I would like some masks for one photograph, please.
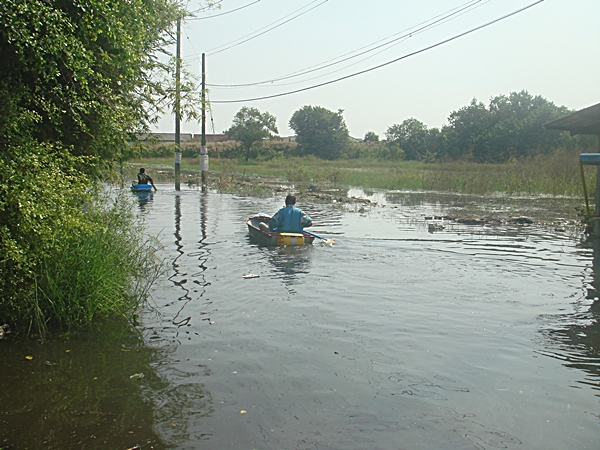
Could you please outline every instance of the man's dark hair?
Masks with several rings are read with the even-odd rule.
[[[145,173],[145,169],[144,168],[140,168],[140,172],[139,170],[140,173]]]
[[[293,205],[296,203],[296,197],[293,195],[290,194],[286,196],[285,202],[286,206]]]

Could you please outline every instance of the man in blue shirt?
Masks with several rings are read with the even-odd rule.
[[[269,229],[272,231],[280,232],[301,233],[303,228],[306,228],[312,226],[313,220],[305,213],[294,206],[296,202],[296,197],[292,195],[287,195],[285,202],[286,206],[274,214],[269,224]]]

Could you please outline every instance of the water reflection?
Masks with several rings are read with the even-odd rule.
[[[207,263],[211,254],[211,244],[208,238],[208,193],[202,193],[199,198],[199,215],[194,214],[188,201],[197,198],[184,194],[175,194],[173,209],[174,215],[173,240],[169,246],[166,251],[172,258],[170,262],[171,270],[166,279],[169,283],[168,292],[168,302],[163,306],[169,309],[164,311],[165,317],[169,317],[168,321],[178,329],[175,335],[175,339],[179,344],[180,330],[188,339],[189,330],[184,331],[184,327],[191,326],[194,315],[188,305],[195,304],[199,307],[199,301],[206,295],[206,289],[211,283],[207,281],[205,272],[208,268]],[[197,234],[198,226],[200,238],[193,243],[193,250],[188,242]],[[194,224],[194,229],[182,230],[182,225],[188,223]],[[202,320],[211,321],[204,311]],[[203,306],[213,303],[207,300]],[[190,261],[198,262],[190,264]]]
[[[599,392],[600,370],[600,303],[596,298],[587,310],[578,312],[545,318],[549,323],[549,328],[542,331],[549,341],[547,355],[562,360],[566,367],[575,368],[580,370],[587,374],[586,378],[579,382],[586,384]],[[600,392],[596,395],[600,396]]]
[[[208,206],[208,193],[205,193],[200,196],[200,231],[201,237],[198,243],[198,252],[195,254],[200,262],[199,266],[200,272],[197,274],[204,278],[203,274],[207,269],[206,264],[210,255],[210,247],[207,238],[207,228]]]
[[[290,286],[296,284],[301,284],[301,275],[308,275],[310,272],[310,260],[313,249],[313,246],[280,246],[282,247],[267,248],[263,249],[267,252],[269,262],[272,264],[274,271],[276,277],[281,279],[285,285]]]
[[[584,288],[585,295],[572,304],[575,311],[571,313],[548,316],[543,318],[547,325],[542,331],[548,342],[547,355],[561,360],[566,367],[579,369],[586,374],[586,378],[580,382],[589,386],[593,389],[600,391],[600,300],[599,295],[600,289],[600,238],[594,238],[591,243],[593,250],[591,271],[582,278],[591,280]]]
[[[148,192],[136,192],[135,194],[138,200],[138,205],[142,213],[146,213],[146,207],[149,202],[153,201],[154,195],[155,194],[152,191]]]
[[[593,283],[594,287],[598,290],[598,283],[600,283],[600,237],[593,237],[592,240],[593,251],[592,264],[594,278]]]
[[[190,257],[195,257],[198,261],[198,271],[192,274],[193,281],[199,290],[195,291],[199,293],[199,297],[201,298],[205,296],[207,288],[211,283],[206,280],[207,263],[211,255],[211,247],[208,241],[207,229],[208,211],[208,192],[203,192],[200,196],[200,217],[199,221],[200,225],[200,238],[197,247],[197,251],[190,254]],[[211,322],[211,318],[207,317],[202,319]],[[208,305],[213,302],[208,301],[204,304]]]
[[[185,253],[183,249],[181,231],[181,199],[180,195],[176,195],[174,208],[175,220],[174,234],[175,238],[176,255],[171,264],[174,272],[167,278],[181,291],[176,301],[181,302],[178,307],[178,310],[171,322],[177,327],[183,327],[189,324],[191,317],[183,314],[185,307],[192,299],[190,295],[190,290],[186,286],[188,281],[186,277],[187,273],[181,269],[179,260]]]
[[[598,411],[587,386],[574,393],[572,387],[580,372],[566,369],[553,358],[532,358],[532,342],[540,342],[539,314],[559,314],[582,290],[576,279],[589,255],[580,258],[568,237],[537,229],[449,226],[433,240],[425,227],[424,214],[445,214],[448,207],[493,208],[486,198],[435,198],[407,194],[405,203],[348,212],[338,205],[316,206],[310,210],[318,235],[341,236],[333,247],[260,247],[250,243],[242,220],[257,211],[271,211],[275,206],[272,200],[213,194],[181,194],[181,205],[176,207],[175,245],[169,243],[168,258],[176,261],[178,275],[164,283],[161,299],[173,305],[160,311],[166,320],[153,330],[169,340],[172,359],[159,369],[181,396],[172,403],[188,413],[189,429],[212,434],[207,444],[194,437],[183,448],[397,448],[400,433],[406,448],[582,448],[582,442],[597,444],[594,416],[584,417],[574,411]],[[565,324],[558,316],[546,317],[545,329],[551,330],[541,347],[572,357],[578,350],[587,362],[589,346],[569,335],[573,317],[565,314]],[[185,340],[170,339],[174,334],[185,335],[169,321],[180,309],[181,287],[172,283],[186,277],[191,298],[180,317],[192,316]],[[172,227],[173,202],[168,199],[154,229],[165,229],[164,216]],[[191,397],[194,383],[206,388],[198,408]],[[213,314],[203,303],[214,300],[214,324],[199,321]],[[552,402],[566,400],[572,409],[559,412]],[[173,432],[164,418],[161,433]],[[578,310],[586,310],[592,303],[583,299]],[[261,275],[251,281],[244,281],[245,274]],[[197,409],[209,415],[196,420]],[[561,422],[560,431],[549,427]],[[552,391],[553,397],[537,394]],[[510,208],[500,201],[499,208]]]
[[[211,323],[211,312],[207,309],[206,288],[211,285],[206,279],[205,271],[207,271],[211,252],[208,240],[208,193],[201,194],[199,198],[199,212],[194,207],[197,196],[185,192],[176,194],[169,210],[173,211],[173,239],[166,249],[172,267],[164,285],[166,302],[160,309],[160,326],[152,326],[148,320],[149,341],[168,349],[169,355],[175,355],[191,341],[195,340],[200,335],[199,324]],[[169,388],[163,390],[157,401],[161,406],[156,415],[156,430],[166,441],[173,444],[192,441],[196,443],[209,438],[198,427],[196,421],[213,413],[212,396],[204,387],[204,380],[211,372],[207,366],[196,361],[190,364],[182,364],[178,357],[174,356],[175,361],[165,359],[156,370],[169,381]],[[200,239],[194,239],[199,233]]]
[[[163,350],[147,346],[143,335],[126,321],[104,322],[84,333],[80,333],[69,338],[57,338],[41,343],[31,340],[1,341],[0,364],[4,368],[0,382],[0,448],[31,449],[46,448],[69,449],[96,448],[126,449],[138,445],[144,448],[164,449],[179,439],[186,439],[186,422],[169,405],[178,400],[173,395],[174,387],[156,371],[155,366],[166,358]],[[171,428],[173,423],[177,424],[178,434],[157,433],[156,431]],[[193,394],[195,398],[207,397],[200,386],[195,386]]]

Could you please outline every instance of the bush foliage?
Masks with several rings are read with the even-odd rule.
[[[123,208],[94,195],[96,183],[114,164],[132,156],[134,147],[129,143],[156,118],[167,96],[161,81],[169,67],[156,59],[156,52],[172,39],[169,33],[174,21],[183,14],[179,2],[172,0],[134,0],[123,2],[100,0],[3,0],[0,4],[0,100],[3,106],[0,125],[0,319],[19,327],[43,332],[50,323],[68,327],[88,322],[97,314],[112,312],[119,314],[131,309],[130,299],[141,298],[134,286],[140,273],[126,269],[124,258],[135,258],[130,249],[139,239]],[[154,246],[146,247],[151,254]]]

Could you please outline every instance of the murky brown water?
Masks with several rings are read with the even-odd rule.
[[[317,221],[313,231],[337,242],[333,245],[278,249],[261,248],[248,241],[244,220],[258,211],[274,212],[283,199],[262,199],[185,190],[177,194],[167,185],[140,207],[150,233],[161,235],[170,269],[154,290],[155,311],[144,311],[138,331],[117,323],[100,325],[87,335],[41,343],[0,341],[0,449],[127,449],[138,445],[143,449],[466,449],[600,449],[600,303],[593,285],[592,250],[580,247],[578,236],[559,224],[549,227],[508,225],[470,226],[444,222],[445,229],[430,234],[425,217],[467,210],[482,214],[528,215],[556,219],[569,216],[574,201],[542,199],[509,200],[411,193],[372,197],[386,206],[345,208],[298,203]],[[261,277],[244,279],[250,273]]]

